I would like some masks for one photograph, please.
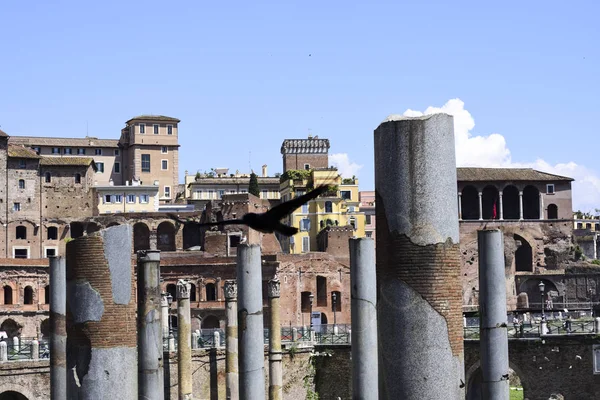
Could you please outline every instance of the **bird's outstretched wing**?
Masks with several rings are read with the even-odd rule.
[[[280,204],[274,207],[264,214],[269,217],[274,219],[279,220],[288,215],[301,206],[311,200],[316,198],[320,195],[324,193],[328,190],[328,186],[320,186],[310,192],[306,193],[306,194],[288,201]]]
[[[199,227],[206,226],[228,225],[229,224],[241,224],[245,223],[240,219],[228,220],[226,220],[215,222],[211,222],[201,223],[192,220],[190,221],[183,220],[177,216],[173,214],[167,214],[168,217],[180,223],[185,224],[191,223]]]

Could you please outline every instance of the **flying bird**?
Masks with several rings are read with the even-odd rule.
[[[280,204],[276,206],[264,213],[247,213],[240,219],[227,220],[216,222],[200,223],[180,220],[175,214],[168,214],[169,217],[181,223],[193,223],[199,227],[236,224],[244,224],[257,231],[264,233],[270,233],[277,232],[285,236],[292,236],[298,232],[298,228],[286,225],[280,222],[281,219],[289,215],[304,204],[324,193],[328,190],[328,186],[320,186],[315,189],[301,196]]]

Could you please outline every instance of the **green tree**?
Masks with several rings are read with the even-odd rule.
[[[252,172],[250,176],[249,187],[248,192],[258,197],[260,197],[260,189],[258,183],[257,175],[253,172]]]

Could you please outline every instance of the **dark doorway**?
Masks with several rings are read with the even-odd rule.
[[[558,209],[557,205],[553,204],[549,204],[547,209],[548,219],[558,219]]]
[[[490,219],[499,219],[499,193],[496,187],[489,185],[484,188],[482,194],[482,207],[483,219],[489,220]]]
[[[161,251],[176,251],[175,238],[175,229],[174,225],[170,222],[165,221],[158,225],[157,232],[157,238],[158,242],[157,245],[157,249]]]
[[[50,286],[48,285],[47,284],[44,288],[44,304],[50,304]]]
[[[83,236],[84,232],[84,227],[82,223],[78,222],[72,222],[70,225],[70,235],[72,239],[77,238]]]
[[[214,283],[209,283],[205,285],[206,295],[206,301],[216,301],[217,298],[216,293],[216,287]]]
[[[530,185],[523,190],[523,219],[540,219],[540,214],[539,190],[535,187]]]
[[[513,219],[518,220],[520,217],[520,206],[519,191],[514,185],[509,185],[504,188],[503,193],[503,219]]]
[[[186,249],[192,247],[201,245],[201,239],[200,230],[197,226],[190,224],[185,224],[183,228],[183,248]]]
[[[29,305],[33,304],[34,292],[32,287],[30,286],[26,286],[24,290],[24,304]]]
[[[190,300],[191,302],[195,302],[197,301],[197,297],[196,292],[197,289],[195,284],[191,283],[190,286]]]
[[[8,305],[12,305],[13,303],[13,290],[10,286],[6,285],[5,287],[4,285],[4,303],[2,304]]]
[[[136,252],[140,250],[150,250],[150,234],[148,226],[145,224],[140,222],[135,224],[133,228],[134,240],[134,251]]]
[[[517,272],[533,272],[532,249],[530,244],[524,238],[520,236],[515,234],[513,237],[517,245],[517,249],[515,253],[515,268]]]
[[[461,203],[462,219],[467,220],[475,220],[479,219],[479,197],[478,192],[476,188],[472,186],[467,186],[462,189],[461,199]]]
[[[220,328],[220,324],[219,319],[215,316],[210,315],[204,318],[201,323],[201,329],[216,329]]]
[[[327,278],[322,276],[317,276],[316,280],[317,292],[317,306],[322,307],[328,306],[327,305]]]

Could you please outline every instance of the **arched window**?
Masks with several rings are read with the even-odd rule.
[[[492,219],[499,219],[499,193],[496,187],[489,185],[483,189],[482,194],[482,207],[483,219],[487,220]]]
[[[517,249],[515,252],[515,270],[518,272],[533,272],[533,250],[531,246],[526,239],[516,234],[513,236]]]
[[[157,230],[157,249],[161,251],[176,251],[175,236],[175,226],[171,222],[165,221],[158,225]]]
[[[325,211],[326,213],[330,213],[334,212],[332,210],[332,202],[330,201],[326,201],[325,204]]]
[[[507,185],[503,190],[503,219],[516,220],[520,218],[520,212],[519,210],[520,206],[519,191],[516,186],[511,185]]]
[[[211,283],[210,283],[205,286],[206,293],[206,301],[216,301],[217,298],[216,293],[216,289],[215,284]]]
[[[19,189],[25,189],[25,180],[23,179],[19,179],[18,184]]]
[[[76,175],[75,173],[75,184],[80,184],[81,182],[81,174],[77,173]]]
[[[557,205],[553,204],[549,204],[547,214],[548,212],[548,219],[558,219],[558,209]]]
[[[197,301],[196,290],[196,285],[192,283],[190,285],[190,300],[191,302],[195,302]]]
[[[16,229],[16,239],[20,239],[23,240],[27,239],[27,228],[24,226],[17,226]]]
[[[58,238],[58,228],[56,227],[48,227],[47,230],[47,239],[50,240],[57,240]]]
[[[4,304],[7,305],[12,305],[13,303],[13,291],[11,287],[7,285],[5,286],[4,287]]]
[[[134,225],[133,229],[134,245],[134,251],[136,252],[139,250],[146,250],[150,249],[150,232],[148,226],[143,223],[139,222]]]
[[[30,286],[26,286],[24,290],[24,304],[28,305],[33,304],[33,288]]]
[[[50,172],[46,172],[45,175],[45,183],[51,183],[51,174]]]

